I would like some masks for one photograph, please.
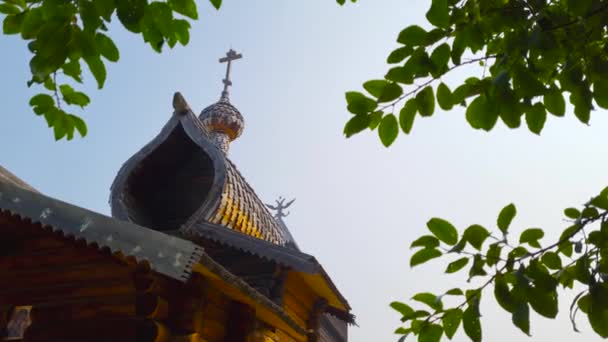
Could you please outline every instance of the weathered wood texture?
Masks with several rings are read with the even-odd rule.
[[[5,213],[0,213],[0,231],[3,248],[0,257],[0,328],[6,325],[6,320],[15,306],[32,305],[30,316],[32,322],[25,334],[24,341],[167,341],[172,329],[165,324],[173,297],[187,296],[190,292],[182,291],[183,284],[152,272],[146,263],[137,264],[134,259],[76,241]]]
[[[197,273],[185,284],[151,271],[147,263],[138,263],[132,258],[71,239],[27,221],[0,212],[0,329],[6,325],[6,320],[15,306],[32,305],[30,318],[32,323],[26,331],[25,341],[151,341],[159,342],[172,341],[244,341],[255,325],[255,312],[251,307],[231,299],[230,289],[222,288],[220,283]],[[316,298],[300,280],[294,278],[291,282],[286,279],[286,310],[300,326],[305,327]],[[286,334],[284,341],[293,341]]]
[[[304,281],[295,274],[291,272],[289,272],[286,280],[284,289],[283,306],[284,310],[300,325],[304,327],[308,327],[313,315],[317,315],[313,311],[315,304],[320,298],[308,287]]]

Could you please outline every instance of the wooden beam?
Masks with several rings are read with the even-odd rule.
[[[245,304],[236,301],[231,304],[227,324],[227,330],[226,341],[246,341],[248,336],[252,333],[255,327],[256,317],[255,310],[251,307]]]
[[[315,342],[319,341],[319,332],[320,320],[322,315],[325,311],[328,304],[327,300],[323,298],[319,298],[314,304],[307,323],[307,328],[311,331],[308,335],[309,342]]]

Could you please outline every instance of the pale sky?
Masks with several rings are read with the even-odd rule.
[[[55,142],[43,118],[34,116],[27,103],[33,91],[27,88],[29,52],[24,42],[16,37],[0,37],[0,99],[3,107],[0,140],[0,163],[46,194],[108,215],[109,186],[122,163],[157,134],[172,113],[171,101],[174,91],[181,91],[196,112],[219,99],[224,67],[216,62],[231,46],[245,56],[234,64],[232,101],[247,121],[243,136],[233,143],[229,155],[263,200],[270,202],[280,195],[297,198],[286,221],[302,250],[317,257],[351,304],[359,326],[350,328],[350,341],[395,341],[394,329],[399,326],[399,316],[387,305],[393,300],[405,301],[420,290],[440,293],[452,287],[467,285],[463,277],[442,275],[446,262],[432,262],[413,270],[409,268],[410,242],[427,232],[425,223],[435,215],[449,220],[462,229],[475,222],[493,229],[496,216],[503,206],[514,201],[520,213],[513,223],[514,237],[525,228],[540,226],[555,240],[564,227],[562,209],[583,203],[605,186],[608,167],[605,129],[608,125],[606,112],[593,112],[590,127],[577,122],[570,107],[566,119],[550,117],[540,138],[523,129],[510,131],[501,124],[491,134],[472,130],[465,121],[462,108],[415,122],[412,136],[403,136],[388,150],[381,145],[375,132],[367,132],[346,140],[342,134],[343,125],[350,117],[345,108],[344,91],[359,90],[365,80],[381,77],[387,69],[385,58],[396,45],[395,40],[402,27],[415,23],[425,26],[424,14],[431,1],[395,0],[362,0],[357,4],[338,7],[333,0],[283,1],[226,1],[218,13],[205,1],[198,1],[200,18],[192,27],[190,45],[156,54],[137,37],[114,24],[110,31],[121,52],[120,63],[108,66],[108,80],[103,91],[96,90],[93,78],[86,74],[86,90],[93,101],[83,115],[89,126],[89,135],[82,140]],[[510,316],[495,305],[491,291],[484,295],[482,307],[484,341],[599,341],[581,315],[578,323],[583,334],[573,333],[568,318],[568,296],[561,296],[560,314],[555,322],[531,313],[532,338],[527,337],[511,325]],[[453,340],[469,341],[461,330]]]

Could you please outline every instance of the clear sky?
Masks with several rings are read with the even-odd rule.
[[[109,187],[121,164],[157,134],[172,113],[171,99],[174,91],[181,91],[196,112],[219,99],[224,67],[216,62],[231,46],[245,56],[234,64],[232,100],[247,120],[243,136],[233,143],[229,155],[263,200],[270,202],[280,195],[297,198],[286,221],[302,249],[320,260],[352,305],[359,325],[350,329],[351,341],[395,341],[399,317],[387,306],[393,299],[406,300],[418,291],[440,292],[465,283],[465,278],[441,275],[446,263],[434,262],[413,270],[409,268],[410,242],[426,232],[425,223],[433,216],[445,217],[462,229],[475,222],[492,228],[502,206],[514,201],[520,214],[514,222],[514,236],[525,227],[542,226],[555,239],[565,226],[561,210],[568,206],[581,204],[607,185],[608,153],[605,130],[608,124],[606,112],[593,112],[591,127],[577,123],[570,110],[565,119],[550,117],[540,138],[524,130],[510,131],[501,124],[491,134],[472,130],[465,121],[461,108],[415,122],[412,136],[402,136],[389,150],[384,148],[373,131],[345,140],[341,129],[350,116],[345,110],[344,91],[360,88],[362,81],[382,76],[387,69],[384,59],[396,45],[395,39],[401,28],[413,23],[424,25],[424,13],[430,1],[380,0],[360,0],[360,4],[338,7],[333,0],[266,1],[225,1],[219,13],[203,0],[198,2],[201,19],[193,24],[190,45],[156,54],[138,37],[115,25],[110,28],[122,55],[118,64],[109,65],[106,88],[97,92],[93,78],[86,74],[87,88],[93,102],[83,115],[89,125],[89,135],[82,140],[55,142],[43,119],[32,114],[27,104],[33,90],[27,88],[29,51],[18,37],[0,37],[0,99],[3,107],[0,128],[0,164],[48,195],[107,214]],[[492,293],[486,294],[482,305],[484,341],[569,341],[576,338],[587,341],[599,341],[581,315],[579,327],[584,334],[573,333],[568,319],[568,297],[562,295],[559,318],[554,322],[533,314],[531,340],[512,326],[509,315],[493,304]],[[454,340],[468,340],[460,331]]]

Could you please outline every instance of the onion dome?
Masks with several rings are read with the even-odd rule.
[[[228,153],[229,143],[239,137],[242,133],[244,126],[244,120],[240,112],[230,103],[227,95],[222,97],[218,102],[209,106],[202,111],[199,117],[200,121],[207,130],[213,143],[226,154]]]
[[[241,114],[230,102],[228,89],[232,84],[230,77],[231,65],[232,61],[242,58],[242,55],[235,52],[231,48],[225,56],[218,61],[221,63],[227,63],[226,77],[223,80],[224,88],[222,92],[220,100],[216,103],[209,106],[202,111],[199,117],[201,122],[208,132],[213,143],[227,155],[229,147],[229,143],[239,137],[242,133],[244,126],[244,120]]]

